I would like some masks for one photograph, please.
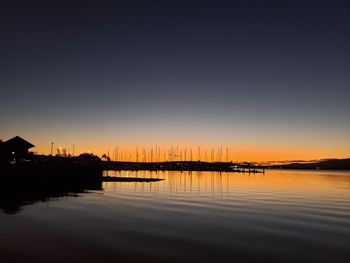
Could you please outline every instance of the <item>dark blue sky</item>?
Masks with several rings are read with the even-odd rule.
[[[320,148],[326,154],[350,155],[350,50],[350,4],[345,1],[68,1],[0,1],[0,88],[0,138],[6,139],[17,133],[41,142],[36,144],[44,151],[48,141],[57,140],[63,143],[81,139],[81,143],[108,144],[128,143],[139,144],[145,143],[224,144],[250,147],[254,143],[262,146],[287,147],[293,145],[298,149]]]

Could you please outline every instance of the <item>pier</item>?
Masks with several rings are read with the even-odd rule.
[[[265,173],[265,167],[251,164],[249,163],[245,163],[219,162],[215,162],[189,161],[161,162],[126,162],[105,161],[103,164],[103,170],[144,170],[155,171],[159,170],[178,171],[211,171],[224,172],[247,173]]]

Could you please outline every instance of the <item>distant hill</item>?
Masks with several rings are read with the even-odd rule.
[[[322,160],[317,162],[305,163],[293,163],[281,165],[275,165],[269,167],[273,168],[292,169],[310,169],[331,170],[350,170],[350,158],[346,159],[332,159]]]

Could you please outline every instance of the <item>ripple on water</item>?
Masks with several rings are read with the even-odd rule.
[[[63,242],[56,242],[57,250],[67,251],[71,247],[89,247],[88,252],[76,249],[74,258],[88,254],[87,260],[95,261],[108,256],[109,261],[116,262],[119,258],[138,261],[147,259],[155,261],[191,262],[196,261],[208,262],[223,261],[253,262],[262,261],[285,262],[346,262],[350,256],[350,173],[298,171],[268,171],[264,174],[254,175],[205,172],[198,173],[176,172],[147,172],[137,173],[129,171],[115,173],[119,176],[140,177],[158,177],[166,180],[152,183],[107,182],[103,184],[103,190],[80,194],[77,198],[67,197],[48,203],[38,203],[26,206],[22,212],[12,216],[0,215],[2,237],[9,237],[11,232],[17,232],[11,243],[0,236],[0,255],[8,256],[9,251],[18,251],[18,255],[32,257],[44,252],[38,248],[46,248],[52,255],[52,248],[45,244],[54,244],[59,234],[61,240],[70,240],[71,243]],[[41,238],[36,240],[38,247],[31,247],[30,253],[24,244],[36,233],[31,229],[37,229]],[[61,252],[53,261],[70,261]],[[55,236],[49,233],[59,233]]]

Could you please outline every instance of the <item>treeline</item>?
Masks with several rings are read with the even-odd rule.
[[[307,163],[294,163],[282,165],[278,165],[270,166],[270,168],[294,169],[305,169],[326,170],[350,170],[350,158],[346,159],[334,159],[322,160],[317,162]]]

